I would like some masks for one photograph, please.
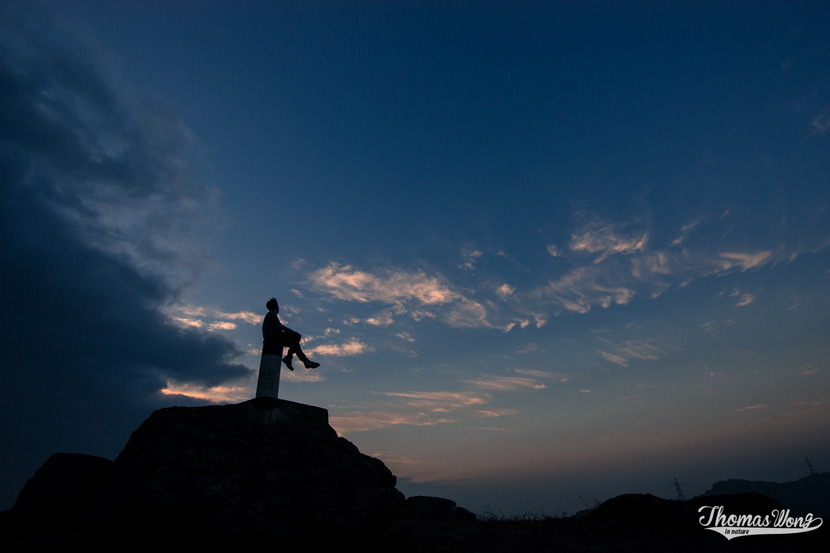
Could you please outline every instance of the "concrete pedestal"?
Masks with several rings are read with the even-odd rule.
[[[281,354],[262,354],[259,371],[256,394],[257,398],[263,397],[278,398],[279,383],[279,379],[282,360],[281,359]]]

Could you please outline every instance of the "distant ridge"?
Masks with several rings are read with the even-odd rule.
[[[759,493],[776,500],[790,509],[795,513],[812,513],[818,516],[826,517],[830,516],[830,473],[824,472],[809,475],[794,481],[782,483],[736,479],[730,479],[716,482],[703,496],[739,494],[744,493]]]

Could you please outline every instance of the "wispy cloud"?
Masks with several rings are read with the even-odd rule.
[[[528,354],[537,351],[541,350],[540,346],[535,343],[528,343],[521,347],[516,350],[517,353],[522,354]]]
[[[597,349],[596,352],[605,359],[610,362],[624,367],[628,367],[628,360],[623,357],[623,356],[605,351],[606,350]]]
[[[569,312],[586,313],[597,307],[606,308],[615,305],[627,305],[636,298],[656,298],[674,287],[682,287],[697,279],[759,269],[784,258],[770,249],[749,251],[734,249],[711,252],[691,250],[685,246],[686,237],[701,224],[698,220],[681,227],[681,235],[665,247],[651,247],[650,233],[644,230],[624,232],[619,225],[600,222],[595,220],[573,234],[570,246],[573,252],[597,254],[590,263],[580,263],[577,255],[568,257],[575,264],[564,273],[542,285],[535,287],[527,295],[538,302],[550,302]],[[748,305],[754,299],[747,296],[743,305]]]
[[[260,325],[262,321],[262,315],[247,311],[231,312],[226,312],[212,307],[183,304],[170,306],[165,310],[169,320],[182,327],[199,328],[209,330],[231,330],[236,329],[238,325],[235,321],[239,321],[253,325]]]
[[[462,252],[462,259],[461,268],[463,269],[470,270],[475,269],[477,261],[483,256],[483,252],[479,250],[475,249],[464,249]]]
[[[542,380],[566,382],[571,378],[569,375],[557,372],[551,371],[532,369],[514,369],[514,372]]]
[[[830,128],[830,105],[824,107],[820,113],[815,116],[811,123],[811,134],[825,134]]]
[[[388,326],[394,322],[393,315],[408,315],[415,321],[439,316],[432,310],[440,310],[444,322],[453,327],[492,327],[487,318],[487,310],[483,304],[467,297],[439,276],[429,275],[421,271],[385,270],[371,272],[355,269],[352,265],[330,264],[312,272],[308,277],[310,286],[316,290],[330,295],[340,300],[361,303],[375,302],[389,304],[390,308],[366,319],[354,318],[351,322],[362,322],[376,326]]]
[[[349,265],[331,263],[327,266],[316,270],[309,275],[310,282],[315,289],[328,293],[341,300],[365,303],[373,301],[394,304],[410,301],[429,306],[442,305],[458,299],[460,295],[454,291],[438,277],[429,276],[422,272],[384,271],[381,275],[355,269]]]
[[[648,232],[626,232],[620,226],[595,220],[586,225],[571,236],[569,247],[572,251],[598,254],[593,263],[598,263],[615,254],[622,254],[626,255],[643,251],[648,241]]]
[[[507,392],[527,390],[539,390],[547,388],[549,382],[564,382],[568,381],[569,377],[557,372],[535,369],[515,369],[511,371],[519,376],[485,375],[480,378],[471,380],[467,382],[470,387],[477,390],[482,390],[498,392]]]
[[[316,340],[329,338],[341,334],[341,330],[337,328],[330,327],[325,329],[322,335],[307,335],[303,336],[302,341],[304,345],[311,342]]]
[[[739,297],[736,306],[741,307],[749,305],[755,301],[756,296],[750,293],[742,293]]]
[[[285,370],[281,371],[280,378],[287,381],[308,383],[310,382],[314,383],[321,382],[326,380],[325,376],[320,372],[316,370],[298,370],[290,371]]]
[[[516,291],[516,287],[511,285],[504,283],[497,287],[496,292],[500,297],[505,298],[511,295]]]
[[[640,360],[658,360],[665,352],[664,348],[657,345],[654,340],[648,339],[643,339],[627,340],[617,343],[612,343],[610,340],[602,339],[605,344],[604,349],[599,348],[594,351],[609,362],[624,367],[628,367],[630,362],[635,359]]]
[[[428,418],[428,414],[416,412],[388,410],[384,409],[375,411],[353,411],[330,416],[331,425],[342,435],[347,433],[373,430],[395,425],[432,426],[439,424],[444,424],[457,421],[452,419],[442,418],[437,419]]]
[[[535,390],[547,388],[547,385],[534,378],[517,376],[513,377],[492,376],[481,379],[473,380],[468,383],[474,388],[484,390],[501,391]]]
[[[757,294],[749,292],[736,288],[731,290],[727,289],[717,294],[718,297],[726,297],[734,299],[736,307],[744,307],[754,303],[757,298]]]
[[[679,246],[683,244],[687,239],[690,233],[696,228],[697,228],[701,221],[700,220],[696,220],[681,227],[679,236],[674,239],[671,244],[673,246]]]
[[[719,254],[722,259],[721,267],[724,272],[738,267],[741,271],[745,271],[759,267],[765,264],[771,259],[773,252],[768,250],[751,253],[745,252],[724,252]]]
[[[452,423],[471,418],[491,418],[517,414],[519,410],[501,407],[497,408],[486,407],[497,394],[525,391],[532,392],[546,388],[545,381],[562,381],[562,376],[554,372],[529,370],[519,376],[504,376],[488,375],[464,383],[465,389],[457,391],[428,391],[378,392],[374,393],[382,400],[372,402],[361,408],[351,407],[331,417],[333,426],[342,433],[370,430],[399,424],[421,426]]]
[[[381,394],[390,397],[405,398],[408,405],[421,408],[429,408],[435,411],[444,412],[456,409],[463,406],[476,405],[480,405],[485,403],[489,400],[489,396],[474,392],[385,392]]]
[[[353,338],[346,342],[338,344],[322,344],[308,349],[307,353],[312,354],[316,354],[332,356],[353,356],[368,353],[374,351],[374,348],[355,338]]]
[[[243,401],[250,398],[251,392],[250,387],[241,385],[237,386],[228,385],[214,386],[207,386],[191,383],[179,383],[168,380],[167,385],[159,391],[165,395],[179,395],[206,401],[213,403],[230,403]]]
[[[608,307],[614,304],[624,305],[630,302],[636,294],[634,289],[618,284],[609,272],[592,265],[578,268],[573,270],[559,278],[549,282],[543,287],[538,288],[533,292],[538,298],[552,300],[569,311],[580,313],[587,313],[594,306]]]
[[[661,237],[641,224],[607,222],[595,217],[570,234],[570,240],[564,247],[548,244],[548,254],[558,257],[555,275],[536,283],[522,283],[521,289],[512,283],[506,282],[503,275],[486,275],[470,287],[459,287],[442,274],[386,268],[369,271],[334,262],[313,271],[307,277],[310,288],[336,299],[365,305],[382,304],[375,312],[351,317],[343,323],[393,328],[408,321],[436,320],[456,328],[475,328],[498,329],[507,332],[520,328],[545,326],[550,317],[568,313],[584,314],[594,309],[628,305],[635,300],[654,299],[673,289],[685,287],[695,280],[758,270],[789,258],[783,249],[744,249],[733,246],[708,249],[701,241],[712,232],[701,217],[683,225],[673,237]],[[467,248],[463,253],[465,271],[473,267],[482,254],[479,249]],[[735,299],[740,307],[750,305],[756,298],[753,293]],[[464,282],[470,282],[470,273],[465,272],[461,277]],[[712,220],[715,228],[723,222]],[[611,355],[620,354],[604,350]]]
[[[520,412],[517,410],[504,409],[492,410],[479,409],[472,412],[476,415],[476,416],[490,418],[500,417],[514,415]]]
[[[767,408],[769,404],[752,404],[754,405],[749,405],[744,407],[738,408],[735,409],[736,412],[741,412],[758,410]]]
[[[490,396],[476,392],[412,391],[410,392],[383,392],[376,394],[388,399],[371,405],[364,409],[354,409],[339,413],[331,417],[331,424],[341,433],[356,432],[377,429],[395,425],[428,426],[457,422],[458,419],[450,414],[463,409],[488,403]]]

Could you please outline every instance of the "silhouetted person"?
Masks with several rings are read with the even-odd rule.
[[[319,363],[309,360],[300,346],[301,334],[283,325],[278,318],[279,304],[275,298],[270,298],[266,304],[268,311],[264,318],[262,326],[263,340],[263,354],[281,354],[281,348],[286,345],[288,349],[287,355],[281,359],[289,370],[293,371],[292,361],[295,354],[301,360],[307,369],[313,369],[319,367]]]

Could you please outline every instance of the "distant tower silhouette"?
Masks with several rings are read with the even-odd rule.
[[[685,501],[685,498],[679,483],[676,477],[673,479],[677,495],[679,500],[684,501]]]
[[[804,459],[807,465],[809,470],[809,474],[812,475],[817,474],[817,473],[808,457],[804,456],[806,457]]]

